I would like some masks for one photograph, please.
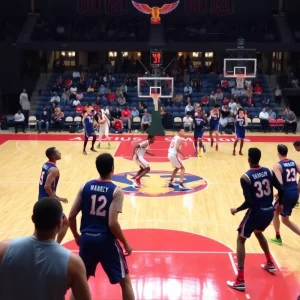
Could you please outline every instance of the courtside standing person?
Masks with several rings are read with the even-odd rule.
[[[32,220],[35,226],[34,234],[31,236],[7,240],[0,243],[0,300],[64,300],[67,290],[71,288],[76,300],[91,300],[91,296],[85,274],[86,272],[85,267],[80,257],[70,252],[55,241],[56,236],[62,225],[62,207],[60,202],[53,198],[41,198],[34,206],[33,211]]]

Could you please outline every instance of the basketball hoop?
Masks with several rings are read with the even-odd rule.
[[[246,75],[242,74],[236,74],[234,75],[236,79],[236,85],[237,89],[243,89],[244,87],[244,82]]]
[[[155,111],[158,111],[158,102],[160,95],[160,94],[155,93],[151,93],[151,96],[153,100],[154,108]]]

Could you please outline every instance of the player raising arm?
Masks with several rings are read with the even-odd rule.
[[[272,204],[273,200],[273,186],[278,190],[278,204],[276,207],[277,212],[282,210],[283,189],[275,175],[267,168],[261,167],[259,163],[261,156],[261,151],[257,148],[250,148],[248,152],[248,161],[251,168],[241,177],[240,181],[245,200],[243,204],[237,208],[231,208],[231,214],[234,215],[238,212],[248,209],[243,220],[238,228],[237,249],[238,273],[235,281],[227,281],[227,285],[236,290],[245,291],[246,287],[244,277],[245,247],[246,239],[250,237],[253,232],[258,240],[261,247],[265,254],[267,262],[261,265],[263,269],[271,273],[275,273],[276,269],[272,259],[267,241],[262,232],[269,226],[272,221],[274,213],[274,208]]]
[[[234,157],[236,154],[236,150],[235,150],[238,143],[240,140],[240,146],[239,155],[243,155],[242,151],[244,143],[246,128],[248,125],[248,119],[246,114],[245,116],[245,113],[243,109],[239,109],[238,111],[238,115],[236,116],[235,123],[235,128],[236,138],[234,144],[233,153]]]
[[[179,153],[184,159],[186,157],[185,156],[181,149],[183,143],[184,129],[180,128],[178,132],[178,135],[174,136],[170,144],[168,152],[168,158],[171,164],[174,169],[171,176],[170,181],[168,185],[170,187],[175,187],[176,184],[173,183],[175,177],[178,171],[180,170],[180,178],[179,189],[182,190],[189,190],[189,188],[185,187],[183,184],[185,172],[185,169],[181,159],[178,156]]]
[[[279,162],[275,164],[273,169],[276,176],[278,180],[283,186],[284,192],[283,207],[283,211],[280,213],[282,222],[284,224],[290,229],[298,235],[300,235],[300,230],[298,226],[289,219],[292,213],[293,208],[295,207],[298,201],[299,195],[297,180],[297,173],[300,173],[300,165],[297,165],[294,161],[287,158],[288,150],[287,146],[280,144],[277,147]],[[280,233],[280,226],[279,213],[275,211],[273,222],[274,227],[276,234],[275,238],[270,239],[271,242],[282,246],[282,239]]]
[[[148,136],[147,140],[145,140],[136,145],[133,149],[133,159],[140,168],[140,169],[137,173],[132,179],[135,186],[136,187],[140,187],[141,185],[141,181],[140,183],[141,178],[147,174],[150,170],[150,168],[149,164],[144,157],[145,153],[151,156],[154,156],[154,154],[148,151],[149,146],[154,143],[155,139],[156,138],[152,135],[148,135]]]
[[[77,245],[79,245],[79,254],[85,265],[87,273],[87,279],[91,276],[95,276],[96,267],[100,262],[112,285],[113,284],[120,284],[122,290],[123,300],[134,300],[134,295],[129,274],[127,263],[121,247],[118,241],[123,244],[125,251],[125,255],[131,255],[132,249],[125,237],[118,221],[118,216],[122,211],[124,196],[123,191],[116,186],[111,180],[114,170],[114,159],[109,153],[103,153],[98,156],[96,160],[96,168],[101,178],[89,181],[79,190],[69,216],[70,222],[70,227]],[[78,232],[76,218],[80,211],[82,215],[80,228],[81,236]]]
[[[67,199],[56,195],[56,191],[60,175],[59,170],[57,167],[56,162],[61,159],[61,153],[54,147],[52,147],[47,149],[45,154],[49,161],[45,163],[42,168],[39,184],[39,191],[38,200],[47,197],[55,198],[59,201],[64,203],[68,203]],[[69,223],[67,218],[63,213],[63,225],[60,229],[57,236],[57,243],[61,243],[66,234],[69,227]]]

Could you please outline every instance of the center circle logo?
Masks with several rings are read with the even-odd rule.
[[[156,197],[177,196],[189,194],[198,192],[204,189],[208,186],[208,182],[203,178],[194,174],[186,173],[184,180],[184,185],[189,189],[184,191],[179,188],[179,175],[176,176],[174,183],[174,187],[168,187],[168,183],[170,179],[172,172],[168,171],[151,171],[141,179],[142,185],[139,189],[134,187],[131,179],[135,174],[135,172],[127,172],[114,174],[112,179],[116,185],[123,189],[125,195],[147,197]]]

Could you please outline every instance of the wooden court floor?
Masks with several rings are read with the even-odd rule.
[[[232,157],[232,142],[221,142],[217,153],[207,142],[207,152],[203,158],[191,157],[184,161],[186,172],[201,177],[201,182],[205,184],[204,188],[197,192],[177,196],[173,194],[165,197],[159,197],[149,191],[155,190],[164,193],[166,180],[154,174],[144,180],[146,196],[141,197],[129,192],[125,197],[123,212],[120,217],[121,225],[124,229],[160,228],[178,230],[202,235],[220,242],[235,250],[237,233],[236,229],[245,214],[241,212],[235,216],[230,215],[230,208],[240,205],[243,201],[243,197],[239,182],[240,177],[248,168],[247,155]],[[89,152],[87,156],[82,155],[82,142],[78,140],[70,140],[69,136],[57,138],[48,136],[47,140],[37,140],[36,136],[23,140],[13,136],[0,145],[0,164],[1,168],[0,187],[1,214],[0,223],[0,240],[29,235],[33,232],[33,227],[30,219],[33,205],[37,199],[39,177],[42,165],[46,160],[44,153],[46,148],[55,146],[62,152],[62,159],[57,163],[61,173],[57,194],[68,198],[69,203],[64,206],[65,214],[69,213],[77,191],[85,181],[95,178],[97,174],[94,162],[97,154]],[[284,243],[282,247],[270,244],[271,251],[283,270],[292,273],[300,280],[300,238],[283,226],[281,230]],[[257,138],[245,144],[243,153],[246,154],[249,147],[257,147],[261,149],[262,155],[261,165],[272,167],[277,160],[276,151],[277,142],[285,142],[286,136],[273,137],[274,142],[267,142],[265,137]],[[150,148],[158,155],[151,164],[152,171],[171,171],[171,167],[165,159],[168,142],[159,141]],[[115,157],[115,174],[121,174],[137,170],[135,163],[129,160],[129,153]],[[254,236],[246,242],[248,252],[262,252]],[[292,146],[291,136],[289,140],[285,143],[289,148],[290,153],[289,157],[300,162],[300,154],[295,152]],[[103,149],[99,152],[109,152],[115,156],[122,141],[111,141],[112,146],[111,150]],[[300,209],[294,209],[292,219],[300,225]],[[274,237],[274,231],[271,225],[265,232],[266,238]],[[191,152],[192,142],[188,141],[184,151]],[[131,149],[133,145],[133,141],[127,141],[126,148]],[[64,242],[73,239],[69,231]]]

